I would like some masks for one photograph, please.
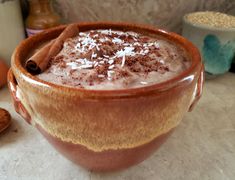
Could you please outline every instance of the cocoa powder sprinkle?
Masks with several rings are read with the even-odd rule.
[[[141,78],[145,78],[152,72],[156,72],[160,74],[164,74],[172,70],[169,65],[181,57],[175,54],[179,52],[183,52],[165,40],[147,36],[133,32],[114,31],[109,29],[110,30],[94,30],[86,32],[81,32],[76,37],[67,39],[61,52],[51,60],[49,69],[43,74],[57,72],[62,76],[62,84],[67,84],[81,88],[85,86],[84,83],[89,86],[93,86],[96,84],[101,84],[107,81],[113,82],[119,80],[121,80],[125,85],[129,83],[128,78],[136,79]],[[138,83],[141,85],[149,84],[143,79]],[[182,61],[188,61],[187,58],[182,55]]]

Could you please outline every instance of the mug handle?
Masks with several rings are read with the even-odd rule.
[[[199,76],[197,81],[196,88],[196,92],[195,96],[194,96],[191,104],[188,111],[190,112],[190,110],[191,112],[200,98],[202,94],[203,85],[205,80],[204,65],[202,65]]]
[[[31,117],[30,115],[24,106],[21,102],[19,98],[17,96],[17,82],[15,78],[11,69],[8,72],[8,87],[10,91],[13,101],[14,105],[14,107],[17,113],[21,115],[26,121],[27,123],[31,124]]]

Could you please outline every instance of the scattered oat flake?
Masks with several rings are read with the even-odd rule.
[[[94,68],[95,67],[99,65],[99,62],[95,62],[94,64]]]
[[[81,32],[80,31],[79,36],[86,36],[86,33]]]
[[[165,63],[164,60],[160,59],[159,62],[163,64]]]
[[[77,69],[78,65],[76,62],[70,62],[66,63],[66,65],[71,66],[71,69]]]
[[[115,72],[113,70],[109,70],[108,72],[107,70],[108,80],[112,80],[112,77]]]
[[[144,54],[147,54],[149,51],[147,48],[144,52]]]
[[[99,45],[97,45],[95,46],[98,51],[101,49],[97,46]]]
[[[125,54],[122,59],[121,67],[124,67],[125,63]]]
[[[149,84],[147,82],[143,81],[139,82],[144,85]]]
[[[114,62],[114,60],[112,59],[108,61],[109,64],[113,64]]]
[[[160,44],[157,42],[154,43],[154,44],[156,48],[160,48]]]
[[[106,76],[102,74],[98,74],[98,77],[101,78],[105,77]]]
[[[79,69],[89,69],[93,67],[93,65],[87,64],[85,65],[83,65],[79,66]]]
[[[97,53],[96,55],[93,51],[91,57],[92,58],[96,58],[97,57]]]
[[[113,69],[114,67],[114,65],[111,65],[111,67],[110,65],[108,69]]]
[[[123,42],[124,41],[118,38],[114,37],[115,38],[111,41],[114,43],[115,43],[119,44]]]

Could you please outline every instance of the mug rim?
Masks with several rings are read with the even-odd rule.
[[[147,33],[155,34],[165,38],[170,41],[172,41],[183,48],[191,58],[191,64],[189,68],[170,79],[162,82],[146,86],[132,88],[122,89],[102,90],[88,89],[66,86],[61,85],[42,80],[31,74],[26,70],[22,64],[21,60],[22,52],[25,51],[24,49],[31,45],[32,47],[36,41],[36,43],[42,43],[44,39],[44,41],[53,39],[53,34],[59,34],[64,30],[67,25],[63,25],[48,29],[42,32],[28,38],[21,42],[16,48],[13,54],[11,59],[12,69],[14,76],[19,76],[28,82],[37,86],[43,86],[52,90],[59,92],[69,92],[73,94],[80,93],[87,96],[100,96],[104,97],[117,95],[120,96],[134,95],[138,94],[147,93],[154,91],[162,91],[173,87],[177,84],[182,81],[188,80],[188,78],[194,78],[189,76],[196,72],[198,69],[198,74],[202,66],[202,62],[199,51],[190,41],[179,35],[175,33],[166,31],[149,25],[135,24],[131,23],[115,22],[85,22],[83,23],[75,23],[79,29],[85,28],[92,29],[103,29],[101,28],[120,29],[131,30],[135,32],[141,31]]]

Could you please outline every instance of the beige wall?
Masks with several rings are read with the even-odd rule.
[[[189,12],[201,10],[218,10],[224,12],[233,11],[235,8],[235,0],[55,0],[55,7],[60,14],[63,18],[65,22],[82,21],[100,21],[98,20],[124,21],[144,23],[151,24],[173,31],[180,32],[181,26],[181,19],[184,14]]]

